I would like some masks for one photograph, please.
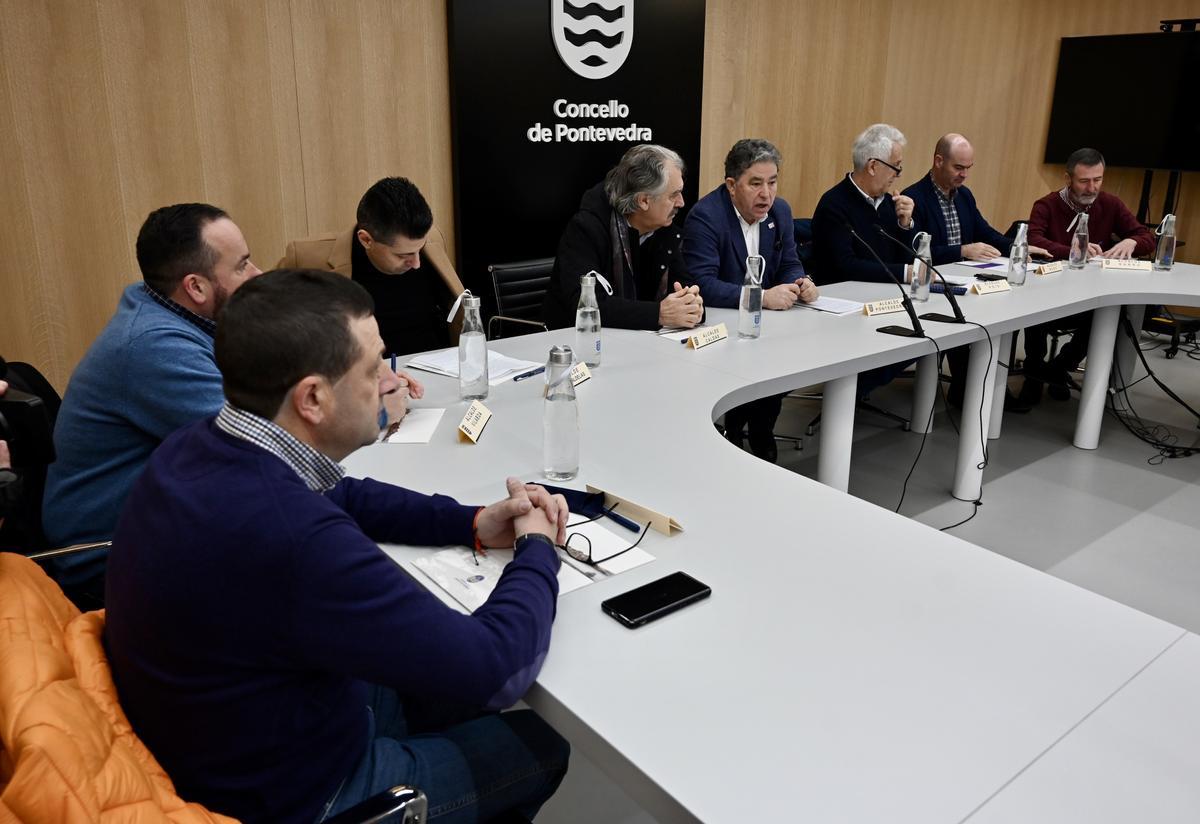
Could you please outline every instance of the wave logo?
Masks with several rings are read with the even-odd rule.
[[[610,76],[622,66],[629,54],[633,35],[633,0],[550,0],[553,41],[560,58],[568,68],[578,75],[588,79],[602,79]]]

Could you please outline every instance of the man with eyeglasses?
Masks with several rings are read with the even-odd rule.
[[[874,251],[898,279],[905,279],[905,265],[911,258],[904,250],[878,234],[880,229],[905,246],[911,246],[915,225],[913,218],[914,203],[910,197],[898,193],[896,184],[902,172],[903,154],[906,143],[904,135],[891,125],[881,123],[870,126],[855,139],[852,150],[853,170],[820,198],[813,216],[813,274],[820,283],[830,283],[848,280],[880,282],[890,282],[890,278],[866,247]]]

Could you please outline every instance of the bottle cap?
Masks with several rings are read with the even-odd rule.
[[[549,365],[564,365],[569,367],[573,362],[574,358],[573,353],[570,347],[565,345],[554,345],[549,352]]]

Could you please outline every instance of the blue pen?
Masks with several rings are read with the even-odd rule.
[[[611,508],[605,510],[605,515],[609,518],[633,532],[640,532],[642,528],[639,524],[623,516],[618,514]]]
[[[391,371],[395,372],[397,364],[397,359],[395,355],[392,355],[390,359]]]
[[[518,382],[525,379],[533,377],[544,372],[546,367],[542,366],[530,371],[518,375],[513,378],[514,382]]]

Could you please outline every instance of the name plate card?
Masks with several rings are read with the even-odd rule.
[[[577,362],[570,371],[570,377],[573,387],[577,387],[581,384],[591,379],[592,376],[586,364],[581,362]]]
[[[1062,272],[1064,267],[1063,261],[1054,261],[1037,266],[1034,270],[1035,274],[1039,276],[1043,276]]]
[[[865,303],[863,310],[865,315],[869,316],[886,314],[904,311],[904,304],[902,298],[892,298],[883,300]]]
[[[1128,259],[1124,260],[1107,258],[1102,260],[1102,270],[1152,271],[1152,265],[1150,261]]]
[[[699,349],[717,342],[727,339],[728,335],[725,323],[721,323],[716,326],[709,328],[699,333],[690,336],[684,341],[689,348],[695,349]]]
[[[492,416],[492,412],[478,400],[473,400],[458,427],[458,438],[460,442],[466,442],[477,443]]]
[[[1007,280],[995,280],[993,281],[977,281],[972,285],[971,290],[973,293],[980,295],[1011,291],[1011,286]]]

